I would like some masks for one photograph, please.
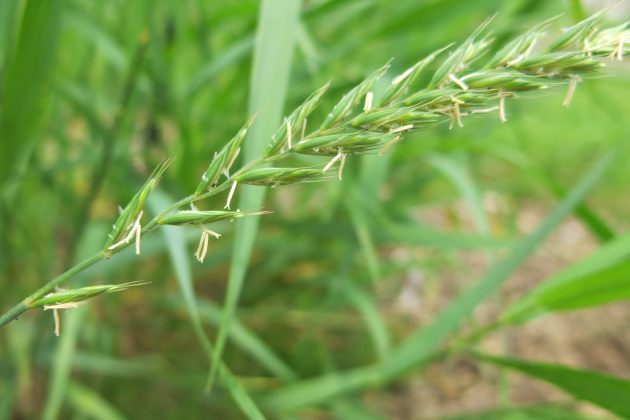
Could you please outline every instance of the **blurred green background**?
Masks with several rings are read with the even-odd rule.
[[[495,259],[538,224],[597,158],[628,134],[630,68],[624,63],[610,66],[601,77],[581,83],[570,109],[561,107],[564,91],[551,91],[508,102],[509,121],[503,125],[496,117],[468,118],[463,129],[440,128],[415,134],[385,155],[350,159],[343,181],[270,189],[263,207],[274,212],[262,218],[237,312],[237,322],[223,358],[249,393],[261,396],[295,380],[360,366],[387,358],[392,345],[429,321],[442,306],[484,274]],[[119,206],[126,203],[162,159],[176,157],[161,183],[154,206],[191,194],[212,156],[248,118],[251,72],[260,7],[259,1],[55,0],[1,0],[0,5],[0,170],[2,193],[0,228],[0,304],[6,309],[51,278],[101,248]],[[52,315],[34,310],[0,332],[0,418],[239,418],[243,416],[221,382],[210,395],[203,392],[208,368],[207,356],[196,340],[178,284],[186,284],[189,269],[205,331],[213,339],[225,293],[233,245],[233,223],[216,227],[225,237],[211,241],[208,259],[199,265],[192,256],[199,235],[194,229],[182,230],[184,243],[157,232],[144,239],[140,257],[128,250],[76,277],[69,286],[144,280],[151,285],[92,300],[87,306],[62,314],[61,337],[54,337]],[[551,25],[554,32],[605,6],[600,1],[495,0],[304,0],[301,5],[286,99],[276,98],[287,114],[313,91],[332,79],[332,88],[313,118],[320,119],[348,89],[393,57],[392,74],[398,74],[427,54],[451,42],[461,42],[488,17],[497,14],[490,27],[498,45],[549,17],[564,14]],[[566,395],[457,356],[377,386],[290,413],[269,412],[274,418],[431,418],[528,405],[548,411],[513,418],[571,418],[607,415],[587,407],[549,408],[547,404],[568,401]],[[621,376],[630,374],[630,336],[621,327],[630,320],[630,310],[615,305],[581,314],[561,315],[491,339],[488,348],[611,372]],[[501,308],[552,273],[596,249],[606,235],[627,231],[630,202],[626,189],[630,173],[628,147],[585,200],[588,206],[606,226],[600,236],[579,217],[570,218],[537,250],[496,297],[483,304],[468,321],[473,326],[491,321]],[[612,8],[611,23],[628,18],[626,3]],[[207,208],[223,208],[225,196],[208,203]],[[257,54],[273,58],[273,43]]]

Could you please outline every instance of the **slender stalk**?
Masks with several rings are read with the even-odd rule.
[[[29,304],[51,292],[57,287],[72,277],[106,258],[104,252],[99,252],[81,262],[60,275],[51,280],[39,289],[30,295],[21,302],[0,316],[0,328],[15,320],[29,309]]]

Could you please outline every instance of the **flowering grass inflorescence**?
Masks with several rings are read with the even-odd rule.
[[[343,96],[318,127],[310,131],[308,118],[320,105],[329,84],[320,88],[284,119],[262,156],[233,170],[248,129],[254,122],[253,116],[213,158],[194,192],[142,225],[144,202],[168,166],[168,161],[159,165],[146,183],[121,212],[101,252],[57,277],[0,317],[0,328],[55,294],[54,288],[91,265],[111,256],[135,242],[136,253],[140,253],[140,237],[161,225],[195,225],[201,229],[201,239],[194,256],[202,262],[207,252],[209,236],[221,237],[205,226],[213,222],[263,214],[258,212],[229,211],[231,202],[239,184],[270,186],[327,180],[341,176],[348,156],[385,151],[411,132],[446,124],[451,128],[463,126],[463,119],[470,115],[495,113],[502,122],[507,121],[506,101],[527,92],[568,85],[563,105],[568,106],[581,78],[596,73],[605,65],[602,57],[621,61],[630,51],[630,23],[604,29],[600,28],[604,12],[594,15],[568,29],[545,48],[538,48],[548,22],[535,26],[490,56],[493,42],[485,32],[488,21],[458,47],[449,46],[434,52],[394,78],[379,98],[372,92],[376,83],[390,69],[388,64],[375,71]],[[320,167],[280,167],[273,164],[291,155],[311,155],[327,157]],[[226,210],[217,211],[199,210],[196,206],[205,199],[227,191]],[[435,67],[424,89],[416,87],[417,77]],[[97,294],[125,289],[123,284],[117,288],[104,290]],[[437,59],[450,50],[449,54],[439,64]],[[84,293],[82,300],[92,297]]]

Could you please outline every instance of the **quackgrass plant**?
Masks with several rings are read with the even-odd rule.
[[[569,105],[581,77],[596,74],[605,66],[604,59],[621,61],[630,50],[630,24],[626,23],[612,28],[599,28],[603,15],[602,11],[573,26],[543,49],[537,49],[547,24],[538,25],[510,42],[490,59],[480,62],[493,43],[484,33],[486,23],[457,48],[446,47],[429,55],[392,80],[390,85],[380,98],[375,98],[372,88],[387,71],[390,65],[382,66],[342,97],[319,127],[309,131],[308,118],[319,104],[329,85],[325,85],[314,93],[287,117],[272,138],[268,148],[260,158],[232,171],[248,129],[254,122],[254,117],[214,156],[195,191],[146,223],[142,225],[145,201],[167,168],[169,161],[162,163],[120,213],[102,251],[84,261],[47,283],[0,317],[1,328],[34,306],[36,302],[76,274],[134,243],[136,254],[140,254],[142,237],[160,225],[197,225],[202,233],[196,256],[202,263],[208,246],[208,235],[221,236],[205,227],[213,222],[263,214],[230,210],[234,194],[239,184],[274,186],[341,178],[347,157],[375,152],[382,153],[412,131],[431,128],[441,124],[449,124],[449,128],[463,127],[464,117],[477,114],[495,114],[503,122],[507,121],[506,100],[530,92],[568,85],[563,105]],[[291,154],[315,155],[330,158],[320,167],[261,167],[270,163],[276,164]],[[205,199],[228,190],[225,210],[200,211],[194,206]],[[418,89],[413,83],[424,70],[447,51],[451,51],[434,72],[427,86]]]
[[[42,308],[54,310],[57,336],[59,332],[57,310],[73,308],[98,295],[125,290],[142,282],[84,287],[63,291],[59,287],[90,266],[115,256],[124,249],[133,245],[137,255],[142,251],[141,239],[161,226],[191,225],[198,228],[200,237],[194,256],[201,264],[207,256],[209,241],[222,235],[209,228],[214,222],[264,215],[266,211],[242,211],[234,208],[234,197],[241,185],[273,187],[299,183],[329,181],[342,178],[347,159],[360,155],[385,153],[412,132],[447,125],[451,129],[461,129],[469,116],[485,115],[507,123],[509,101],[526,97],[528,93],[564,87],[565,91],[563,105],[569,106],[576,89],[583,78],[600,74],[607,61],[621,61],[630,51],[630,24],[602,28],[603,13],[598,13],[567,29],[562,35],[542,45],[549,22],[538,25],[509,42],[495,54],[490,54],[494,42],[487,31],[488,21],[459,46],[449,45],[434,52],[392,79],[384,91],[376,94],[375,85],[389,71],[389,64],[379,68],[344,95],[319,125],[315,125],[308,119],[320,104],[330,85],[322,86],[285,118],[260,157],[239,167],[236,163],[248,130],[255,122],[255,115],[214,155],[193,193],[181,199],[151,219],[146,218],[145,203],[169,165],[170,159],[160,164],[146,182],[120,212],[101,250],[48,282],[0,316],[0,327],[4,327],[30,309]],[[285,162],[295,155],[321,156],[320,164],[311,166],[288,166]],[[224,209],[203,210],[206,199],[225,194]],[[529,368],[504,360],[486,358],[489,362],[521,369]],[[278,397],[270,404],[285,408],[290,405]],[[423,85],[418,81],[422,79],[429,81]]]

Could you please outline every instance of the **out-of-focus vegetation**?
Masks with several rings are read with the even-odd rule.
[[[151,284],[101,296],[61,314],[61,336],[55,338],[52,314],[34,309],[0,331],[0,418],[244,418],[262,414],[274,418],[573,418],[616,415],[629,418],[630,337],[625,329],[630,312],[619,303],[630,295],[627,182],[630,177],[628,134],[630,69],[626,63],[611,63],[602,76],[580,83],[570,108],[561,107],[564,91],[546,91],[508,102],[508,123],[495,118],[466,118],[464,128],[442,126],[414,134],[385,153],[348,159],[342,181],[270,188],[239,189],[236,199],[244,210],[270,209],[271,214],[218,225],[222,239],[212,239],[203,265],[193,258],[199,230],[166,227],[143,238],[141,256],[128,249],[74,277],[64,288],[145,281]],[[603,2],[523,0],[408,0],[167,1],[3,0],[0,4],[0,270],[0,302],[3,312],[57,275],[102,248],[119,212],[164,158],[175,157],[144,210],[154,214],[193,191],[212,158],[254,112],[260,113],[240,159],[246,163],[258,155],[283,117],[330,79],[333,84],[312,119],[320,122],[342,94],[392,58],[392,74],[401,73],[420,58],[452,42],[462,42],[490,16],[496,15],[489,28],[498,47],[542,21],[563,12],[549,27],[549,36],[603,8]],[[605,17],[609,27],[628,19],[627,5],[617,4]],[[209,361],[216,338],[225,344],[221,365]],[[211,366],[222,366],[211,391],[204,390]],[[222,209],[225,195],[204,202],[204,209]],[[227,322],[225,307],[234,309],[233,322]]]

